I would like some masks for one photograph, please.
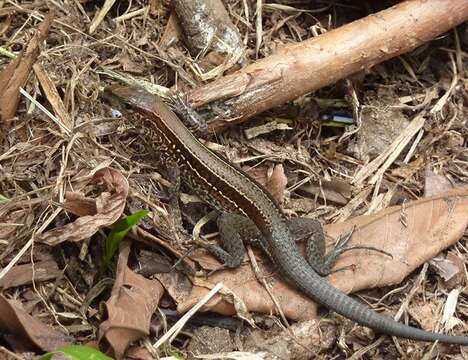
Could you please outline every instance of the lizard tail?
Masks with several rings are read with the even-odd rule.
[[[291,253],[292,248],[280,247],[275,252],[275,259],[279,262],[284,274],[293,284],[311,298],[330,309],[358,323],[369,327],[377,332],[393,336],[403,337],[414,340],[432,342],[436,341],[453,344],[468,345],[468,337],[460,336],[452,336],[426,331],[400,323],[379,314],[333,287],[328,283],[326,279],[315,273],[308,263],[300,254],[297,249]]]
[[[330,309],[346,317],[370,328],[378,332],[388,335],[402,337],[414,340],[432,342],[437,341],[452,344],[468,345],[468,337],[460,336],[453,336],[426,331],[400,323],[392,319],[377,313],[361,303],[346,295],[330,285],[325,279],[310,271],[310,276],[313,287],[300,286],[301,290],[309,296]]]

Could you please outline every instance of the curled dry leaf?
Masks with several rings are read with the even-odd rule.
[[[275,165],[271,174],[267,181],[266,186],[269,192],[275,199],[280,204],[283,200],[284,192],[287,185],[287,178],[285,174],[283,165],[280,164]]]
[[[121,247],[119,256],[115,281],[110,298],[106,303],[106,307],[109,318],[100,325],[100,339],[105,338],[112,348],[114,358],[121,359],[128,345],[144,336],[149,334],[150,320],[159,303],[160,298],[163,294],[164,290],[159,281],[147,279],[140,275],[133,272],[127,265],[130,248],[130,242],[123,240]]]
[[[275,165],[271,174],[268,174],[268,171],[266,167],[260,167],[245,169],[248,174],[252,177],[258,182],[263,185],[278,203],[282,202],[284,196],[284,192],[287,184],[287,178],[284,172],[284,168],[282,164]]]
[[[336,268],[351,266],[349,270],[337,272],[329,277],[330,284],[346,293],[352,293],[366,288],[381,287],[399,283],[416,268],[433,257],[447,247],[455,243],[462,235],[468,223],[468,185],[440,195],[415,201],[404,206],[395,206],[373,215],[356,217],[347,222],[329,225],[324,227],[329,239],[329,247],[333,246],[336,238],[356,228],[348,245],[353,246],[360,245],[374,247],[391,254],[393,258],[377,252],[368,250],[355,250],[344,253],[337,261]],[[265,313],[276,312],[272,302],[265,290],[257,281],[249,264],[245,263],[236,269],[217,272],[208,279],[213,283],[222,282],[242,299],[250,311]],[[272,292],[276,297],[285,315],[294,320],[310,319],[315,317],[315,307],[311,300],[284,282],[276,274],[269,280],[273,285]],[[178,310],[184,313],[209,291],[204,287],[193,286],[190,295],[179,299]],[[225,314],[235,314],[233,304],[217,295],[210,303],[210,307],[205,309]]]
[[[0,295],[0,331],[9,334],[13,334],[15,341],[19,341],[27,348],[33,350],[37,347],[46,352],[55,350],[56,348],[70,345],[72,339],[55,330],[36,319],[31,316],[22,309],[20,303],[15,301],[9,300]]]
[[[83,196],[82,194],[71,192],[67,192],[65,196],[65,201],[63,207],[68,211],[72,213],[77,216],[88,216],[94,215],[98,212],[97,210],[96,203],[95,199]]]
[[[0,96],[0,120],[4,121],[12,118],[15,114],[19,103],[20,97],[19,89],[24,86],[29,76],[33,65],[40,53],[40,45],[47,37],[54,15],[51,11],[39,26],[35,35],[26,48],[27,49],[5,67],[0,74],[0,88],[2,92]]]
[[[95,183],[103,183],[107,191],[103,192],[96,198],[95,203],[96,213],[92,215],[82,216],[73,222],[39,235],[35,239],[49,245],[56,245],[64,241],[73,241],[75,242],[87,239],[97,232],[102,227],[109,226],[119,219],[124,210],[128,193],[128,183],[125,177],[118,171],[111,168],[105,168],[96,172],[93,179]],[[72,208],[79,213],[85,213],[93,207],[86,203],[86,207],[81,207],[74,202],[72,207],[69,203],[68,208]],[[76,196],[73,200],[77,200]]]

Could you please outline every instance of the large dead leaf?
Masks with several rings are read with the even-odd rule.
[[[36,238],[37,241],[43,242],[49,245],[56,245],[64,241],[73,241],[75,242],[87,239],[97,232],[102,227],[108,226],[117,221],[122,214],[124,210],[128,193],[128,182],[124,176],[118,171],[111,168],[105,168],[96,172],[93,181],[103,183],[107,191],[103,192],[96,198],[95,203],[96,214],[83,216],[73,222],[39,235]],[[87,199],[80,211],[80,206],[74,202],[73,206],[69,201],[67,206],[82,214],[90,212],[93,207],[89,205],[89,199]],[[82,201],[75,196],[73,201]]]
[[[54,260],[45,260],[33,264],[29,263],[29,264],[18,265],[11,268],[0,281],[0,289],[6,289],[12,287],[16,287],[32,283],[33,279],[37,283],[57,278],[63,272],[58,267]]]
[[[330,284],[346,293],[354,292],[368,288],[387,286],[399,283],[416,268],[436,255],[441,251],[456,242],[462,235],[468,223],[468,185],[437,196],[420,200],[401,206],[392,207],[374,215],[357,217],[347,222],[325,226],[325,230],[329,238],[329,245],[333,244],[338,236],[348,232],[355,226],[357,226],[349,246],[362,245],[374,247],[392,254],[393,259],[380,253],[367,250],[359,250],[347,252],[340,257],[335,268],[353,265],[350,270],[338,272],[329,277]],[[250,311],[268,313],[276,311],[268,294],[258,282],[252,272],[250,264],[246,263],[237,269],[220,271],[209,278],[212,283],[222,282],[242,299]],[[316,309],[313,302],[301,293],[285,283],[275,274],[269,281],[273,285],[272,292],[277,299],[285,315],[290,318],[297,320],[314,318]],[[193,286],[189,295],[179,299],[178,308],[179,312],[185,312],[210,290],[200,286]],[[204,309],[226,314],[235,314],[234,305],[218,294]],[[271,270],[271,264],[266,267]]]
[[[54,16],[52,12],[45,17],[43,22],[39,26],[35,35],[29,43],[25,51],[7,65],[0,74],[0,89],[2,89],[0,96],[0,120],[4,121],[12,118],[15,114],[20,98],[19,90],[26,82],[33,65],[40,53],[40,45],[47,37],[52,20]]]
[[[133,272],[127,265],[130,248],[130,242],[124,241],[121,246],[117,268],[116,279],[112,291],[111,296],[106,303],[108,315],[108,320],[104,321],[100,326],[100,339],[105,338],[113,350],[113,356],[117,359],[121,359],[128,345],[144,336],[149,334],[150,320],[159,303],[160,298],[163,294],[164,290],[159,281],[147,279],[140,275]]]
[[[0,330],[5,333],[14,335],[15,342],[19,342],[24,346],[32,350],[37,347],[44,351],[52,351],[59,347],[65,346],[71,344],[71,339],[49,327],[31,316],[21,308],[21,304],[15,301],[5,299],[1,294],[0,296]]]
[[[353,226],[357,227],[351,243],[375,247],[392,254],[393,259],[375,252],[367,251],[359,251],[344,253],[335,266],[340,267],[355,264],[356,270],[334,274],[330,279],[334,285],[347,293],[358,291],[362,289],[392,285],[400,283],[404,278],[418,267],[431,259],[443,250],[457,242],[462,236],[468,224],[468,185],[441,194],[409,203],[402,206],[394,206],[371,216],[365,216],[357,217],[344,223],[336,224],[326,227],[328,236],[335,238],[341,234],[351,230]]]

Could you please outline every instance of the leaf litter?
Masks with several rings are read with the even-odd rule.
[[[66,344],[87,343],[99,330],[119,359],[133,340],[135,349],[144,350],[146,336],[154,345],[167,325],[157,313],[157,307],[177,308],[182,313],[188,311],[220,281],[228,289],[210,300],[202,309],[255,319],[257,324],[266,324],[271,317],[274,324],[242,333],[244,349],[263,359],[263,349],[270,347],[284,358],[307,358],[307,352],[293,340],[314,348],[324,359],[349,354],[376,339],[366,330],[333,314],[325,326],[317,328],[315,304],[279,279],[276,269],[258,252],[257,257],[283,313],[289,320],[300,321],[286,330],[276,316],[278,310],[263,286],[258,281],[247,259],[239,269],[218,272],[203,281],[195,280],[193,263],[197,264],[196,272],[210,271],[217,262],[200,250],[191,253],[188,244],[174,242],[171,232],[155,226],[144,239],[141,231],[129,232],[133,247],[126,241],[121,245],[116,276],[111,292],[104,290],[88,306],[86,319],[80,312],[82,301],[99,279],[94,278],[102,258],[102,248],[108,228],[131,208],[146,208],[154,214],[153,225],[171,221],[161,209],[168,206],[167,179],[153,174],[165,172],[154,164],[145,146],[150,140],[139,129],[110,114],[109,107],[98,98],[100,87],[110,79],[102,74],[114,70],[125,79],[128,71],[142,81],[151,78],[159,85],[172,86],[175,73],[190,84],[201,83],[193,71],[191,55],[169,43],[165,54],[180,54],[179,65],[160,57],[164,52],[157,46],[171,12],[165,5],[151,0],[145,8],[137,2],[122,20],[109,21],[114,14],[82,2],[64,1],[67,12],[57,9],[53,23],[51,14],[42,23],[34,17],[27,19],[32,9],[46,15],[44,3],[10,3],[13,7],[4,7],[0,19],[7,29],[1,33],[11,51],[20,43],[26,51],[15,60],[0,58],[2,89],[0,104],[3,126],[0,159],[0,260],[3,271],[0,280],[3,291],[0,328],[18,338],[9,343],[11,349],[40,349],[47,352]],[[351,243],[377,247],[390,253],[393,257],[361,250],[344,253],[336,267],[351,266],[329,277],[332,284],[348,293],[378,287],[383,289],[360,293],[369,304],[380,304],[391,317],[406,297],[404,290],[387,288],[403,281],[414,282],[419,266],[463,238],[468,210],[466,185],[467,179],[466,137],[466,66],[459,42],[465,42],[463,28],[416,51],[370,69],[368,78],[353,79],[371,116],[361,115],[365,126],[357,138],[343,136],[343,129],[321,126],[316,111],[301,112],[303,103],[327,112],[353,110],[344,86],[338,83],[275,110],[274,119],[292,119],[287,126],[262,126],[261,117],[247,126],[258,136],[238,142],[245,132],[234,127],[224,138],[211,139],[226,155],[241,154],[247,169],[281,201],[288,214],[318,217],[326,225],[329,247],[341,234],[357,226]],[[427,275],[404,311],[417,325],[430,330],[451,329],[466,331],[464,304],[466,247],[462,242],[433,266],[436,271]],[[239,22],[239,26],[256,39],[257,50],[265,57],[280,39],[299,41],[311,24],[306,11],[290,16],[290,9],[274,8],[261,14],[264,24]],[[146,279],[132,270],[134,252],[152,250],[174,263],[174,254],[188,254],[189,263],[180,263],[172,273],[153,275],[157,279]],[[372,350],[374,356],[397,356],[411,347],[414,357],[423,357],[426,345],[386,341]],[[20,86],[56,115],[61,123],[77,127],[73,134],[66,132],[30,102],[21,99]],[[180,204],[185,224],[192,227],[207,208],[197,203]],[[255,6],[238,3],[229,9],[236,19],[246,10],[254,22]],[[322,8],[318,14],[349,20],[339,7]],[[171,345],[183,351],[191,336],[182,330]],[[52,253],[54,260],[40,261],[41,251]],[[211,240],[216,228],[209,224],[204,236]],[[396,101],[376,102],[376,93]],[[394,196],[396,187],[404,196],[403,204]],[[375,130],[373,118],[378,115],[383,124]],[[100,311],[99,301],[106,302],[107,314]],[[440,352],[454,353],[450,348],[440,347]],[[255,341],[248,340],[250,331],[255,332]],[[87,35],[92,18],[93,36]],[[413,126],[398,131],[407,122]],[[368,209],[383,209],[369,215]],[[82,321],[90,326],[79,330]],[[381,141],[374,141],[377,130]]]

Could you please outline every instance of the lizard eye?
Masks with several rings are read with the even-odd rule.
[[[125,101],[119,97],[113,94],[112,91],[105,89],[101,94],[101,98],[104,104],[106,104],[111,114],[111,118],[120,118],[122,117],[131,110],[131,106]]]
[[[111,113],[111,117],[114,118],[121,118],[123,117],[123,113],[118,109],[116,109],[112,107],[110,109]]]

